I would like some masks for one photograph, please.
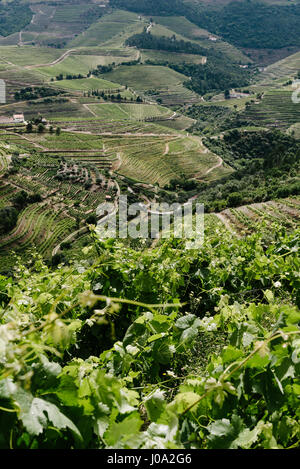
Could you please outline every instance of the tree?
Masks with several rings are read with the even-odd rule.
[[[28,193],[23,190],[16,194],[16,195],[12,200],[15,207],[19,209],[20,209],[24,208],[28,201]]]
[[[86,223],[89,224],[96,225],[97,223],[97,218],[95,214],[92,214],[88,216],[86,220]]]
[[[27,133],[31,133],[33,130],[33,126],[31,122],[29,122],[26,127],[26,131]]]
[[[1,209],[0,210],[0,232],[1,234],[8,233],[16,224],[18,216],[18,213],[15,207],[8,206]]]
[[[61,133],[61,129],[62,128],[58,127],[56,128],[56,132],[55,132],[58,137]]]
[[[38,133],[43,133],[45,130],[45,125],[41,123],[38,125],[37,131],[38,129]]]

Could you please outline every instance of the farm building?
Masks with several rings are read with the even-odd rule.
[[[5,104],[6,102],[6,85],[4,80],[0,79],[0,104]]]
[[[241,99],[239,98],[249,97],[249,93],[237,92],[233,89],[231,90],[230,91],[230,98],[232,99],[236,98]]]
[[[25,115],[21,113],[19,114],[14,114],[13,117],[14,123],[24,123],[25,121],[24,116]]]

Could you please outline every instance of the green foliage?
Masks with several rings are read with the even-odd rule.
[[[267,5],[261,2],[255,1],[247,2],[232,2],[218,10],[200,11],[194,20],[197,24],[204,27],[210,31],[220,35],[227,41],[242,47],[264,49],[262,48],[276,49],[288,46],[299,46],[300,42],[299,27],[300,4],[288,5]]]
[[[183,5],[181,0],[161,0],[158,2],[155,0],[111,0],[110,5],[114,7],[126,9],[130,11],[138,12],[142,12],[146,14],[155,16],[158,15],[173,15],[182,12]]]
[[[33,88],[31,87],[27,87],[25,88],[20,89],[22,90],[16,92],[14,96],[16,100],[31,100],[41,98],[48,96],[57,96],[63,93],[65,93],[64,92],[45,87],[37,87]]]
[[[201,251],[186,251],[183,257],[180,241],[171,240],[156,248],[137,252],[111,241],[96,244],[100,256],[95,262],[85,261],[50,271],[36,255],[28,268],[17,263],[14,279],[2,277],[0,281],[1,322],[0,329],[0,448],[286,448],[299,446],[299,332],[299,284],[298,231],[289,236],[283,235],[266,249],[258,234],[243,240],[235,240],[230,236],[209,236]],[[206,366],[195,373],[187,369],[184,374],[180,365],[195,344],[202,346],[207,358]],[[219,335],[225,339],[220,354],[205,344]],[[93,331],[95,340],[92,344],[87,329]],[[83,249],[86,256],[91,251],[89,246]]]
[[[233,88],[241,86],[247,86],[249,83],[249,72],[246,70],[239,67],[239,66],[221,58],[211,55],[205,65],[190,64],[170,65],[171,68],[178,72],[191,77],[191,80],[185,83],[186,86],[199,94],[204,94],[212,91],[223,90],[229,88]]]
[[[195,54],[206,55],[207,50],[198,45],[198,44],[187,41],[181,40],[177,40],[176,36],[171,37],[159,36],[155,36],[145,31],[143,33],[134,35],[127,39],[125,44],[131,47],[135,46],[136,47],[142,49],[147,49],[160,50],[174,52],[178,53]]]
[[[184,16],[193,23],[224,38],[228,42],[242,47],[264,49],[262,48],[277,49],[288,46],[299,46],[299,14],[300,8],[299,4],[287,5],[267,5],[259,1],[233,1],[226,5],[219,4],[210,6],[206,3],[194,2],[189,4],[183,0],[164,0],[159,2],[143,0],[113,0],[110,5],[155,16],[173,15]]]
[[[9,36],[9,35],[19,31],[24,27],[31,21],[32,17],[32,12],[28,5],[21,4],[20,0],[15,0],[8,3],[0,4],[0,35],[5,36]]]
[[[196,133],[203,134],[210,134],[214,135],[221,131],[227,130],[232,128],[236,128],[249,125],[255,125],[255,123],[244,117],[234,110],[228,107],[211,104],[212,105],[193,105],[184,112],[187,116],[197,120],[197,122],[193,125],[191,130]]]
[[[1,234],[9,232],[16,224],[17,222],[18,214],[17,210],[13,207],[12,206],[8,206],[1,209],[0,210],[0,232]]]
[[[214,211],[222,208],[270,200],[275,198],[286,197],[299,194],[299,143],[294,139],[278,131],[261,131],[249,132],[236,129],[224,135],[224,139],[208,138],[205,142],[209,149],[222,157],[226,163],[233,167],[236,171],[224,179],[202,186],[199,199],[205,204],[207,211]]]

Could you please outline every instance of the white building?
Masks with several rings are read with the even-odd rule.
[[[21,113],[19,114],[15,114],[13,115],[13,119],[14,123],[23,123],[25,122],[24,115],[25,114]]]
[[[6,104],[6,85],[4,81],[5,80],[0,79],[0,104]]]

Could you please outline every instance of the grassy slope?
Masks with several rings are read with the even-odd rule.
[[[196,102],[201,99],[194,93],[183,86],[183,83],[189,79],[187,77],[166,67],[161,66],[141,65],[135,66],[122,66],[112,72],[105,75],[105,77],[109,80],[126,85],[139,91],[140,92],[146,92],[150,90],[154,90],[154,95],[161,98],[164,104],[183,104],[186,102]]]
[[[2,61],[10,62],[15,65],[22,66],[27,66],[39,64],[50,63],[55,60],[59,58],[64,52],[64,50],[59,50],[51,48],[30,46],[25,46],[21,47],[15,46],[0,46],[0,57]]]
[[[171,70],[166,67],[159,67],[148,65],[136,66],[123,66],[112,72],[106,74],[107,79],[141,90],[153,89],[154,88],[162,89],[170,87],[186,81],[187,77],[175,71]]]
[[[107,65],[112,63],[113,60],[116,64],[130,60],[131,60],[131,57],[116,57],[109,55],[108,56],[102,55],[92,55],[76,54],[74,53],[61,62],[57,64],[50,66],[37,68],[37,71],[44,75],[46,75],[50,77],[54,77],[62,73],[63,75],[70,74],[87,74],[90,70],[94,70],[99,65]]]
[[[168,109],[161,106],[152,105],[128,104],[122,104],[105,103],[92,105],[89,106],[99,117],[108,120],[139,120],[147,118],[156,117],[164,117],[171,116],[172,112]]]
[[[53,85],[63,89],[78,91],[96,90],[115,90],[121,87],[118,83],[98,78],[92,77],[91,78],[87,78],[71,80],[64,80],[56,81],[52,83]]]

